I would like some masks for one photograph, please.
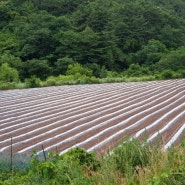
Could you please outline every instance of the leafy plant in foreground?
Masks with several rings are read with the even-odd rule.
[[[131,140],[133,141],[128,141],[124,143],[119,147],[115,149],[114,153],[114,157],[117,167],[118,170],[123,174],[127,173],[131,175],[133,175],[134,171],[138,167],[143,167],[149,164],[149,156],[150,158],[149,152],[150,154],[149,146],[147,145],[142,145],[136,140]]]
[[[95,156],[95,155],[96,154],[87,152],[83,149],[78,147],[73,149],[72,149],[67,152],[63,157],[62,155],[62,159],[64,157],[66,159],[70,161],[74,161],[78,162],[80,166],[82,166],[90,168],[92,170],[97,170],[100,166],[100,164]]]

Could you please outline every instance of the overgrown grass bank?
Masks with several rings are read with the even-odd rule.
[[[15,73],[14,69],[9,66],[5,64],[1,66],[0,85],[1,90],[11,89],[32,88],[36,87],[57,86],[62,85],[85,84],[108,83],[119,82],[147,81],[156,80],[161,80],[172,79],[185,78],[185,70],[180,68],[173,70],[169,68],[165,68],[159,67],[159,70],[150,70],[148,67],[137,64],[132,64],[128,69],[124,71],[119,73],[115,71],[109,71],[105,69],[102,69],[101,73],[97,74],[91,69],[85,66],[80,65],[79,63],[72,64],[74,65],[69,65],[65,74],[61,74],[57,76],[49,76],[41,79],[36,75],[31,76],[28,78],[22,79],[21,83],[19,78],[18,73]],[[7,73],[2,73],[5,71]]]
[[[36,156],[34,154],[32,160],[27,169],[22,171],[17,169],[10,170],[6,170],[1,169],[0,178],[0,184],[5,185],[15,184],[34,185],[85,185],[132,185],[138,184],[145,185],[160,185],[164,184],[171,185],[181,185],[185,184],[185,142],[183,142],[179,145],[171,148],[165,151],[159,146],[142,145],[136,140],[129,141],[116,148],[113,153],[109,154],[105,157],[96,157],[94,153],[87,153],[84,149],[78,148],[72,149],[65,154],[60,156],[55,153],[51,153],[45,161],[38,161]]]
[[[185,71],[183,70],[179,72],[174,72],[170,70],[166,70],[161,73],[157,73],[152,75],[130,76],[125,75],[111,74],[104,78],[99,78],[92,76],[91,77],[84,75],[74,76],[76,75],[60,75],[56,77],[55,76],[51,76],[49,77],[44,81],[41,80],[35,76],[30,77],[32,78],[27,79],[26,78],[24,82],[4,82],[0,81],[0,90],[19,89],[28,88],[43,87],[54,86],[67,85],[88,84],[112,83],[127,82],[135,82],[148,81],[161,80],[174,79],[185,78]]]

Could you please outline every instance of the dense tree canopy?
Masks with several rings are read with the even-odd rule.
[[[133,64],[143,65],[148,67],[155,66],[153,69],[157,70],[165,66],[176,66],[175,71],[178,67],[185,68],[184,62],[185,49],[179,49],[185,47],[185,0],[158,0],[156,1],[150,0],[57,0],[0,0],[0,64],[7,63],[9,67],[15,68],[18,72],[22,80],[33,75],[42,79],[46,78],[50,75],[66,74],[69,65],[73,65],[77,63],[87,67],[97,76],[102,76],[98,73],[103,69],[113,71],[122,72],[127,69]]]

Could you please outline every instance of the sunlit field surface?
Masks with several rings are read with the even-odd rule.
[[[12,148],[13,153],[32,153],[35,149],[39,154],[43,148],[47,151],[56,151],[61,154],[77,146],[81,147],[88,151],[94,151],[97,155],[102,154],[113,149],[114,147],[119,145],[122,141],[134,138],[148,142],[154,143],[160,141],[165,149],[180,142],[183,138],[185,131],[185,79],[180,79],[176,80],[172,80],[141,82],[117,83],[109,83],[103,84],[62,86],[39,88],[16,90],[0,91],[0,152],[10,153]],[[12,147],[11,144],[11,137],[12,139]]]

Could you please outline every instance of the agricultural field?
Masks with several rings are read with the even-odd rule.
[[[58,86],[28,89],[0,91],[0,152],[7,153],[13,152],[14,153],[32,153],[34,149],[39,155],[44,147],[44,151],[56,151],[62,154],[70,149],[78,146],[83,148],[88,151],[93,151],[98,155],[104,154],[120,144],[123,141],[134,138],[153,143],[161,141],[164,149],[178,143],[183,139],[185,131],[185,79],[179,79],[177,80],[168,80],[144,82],[115,83],[97,84],[86,85]]]

